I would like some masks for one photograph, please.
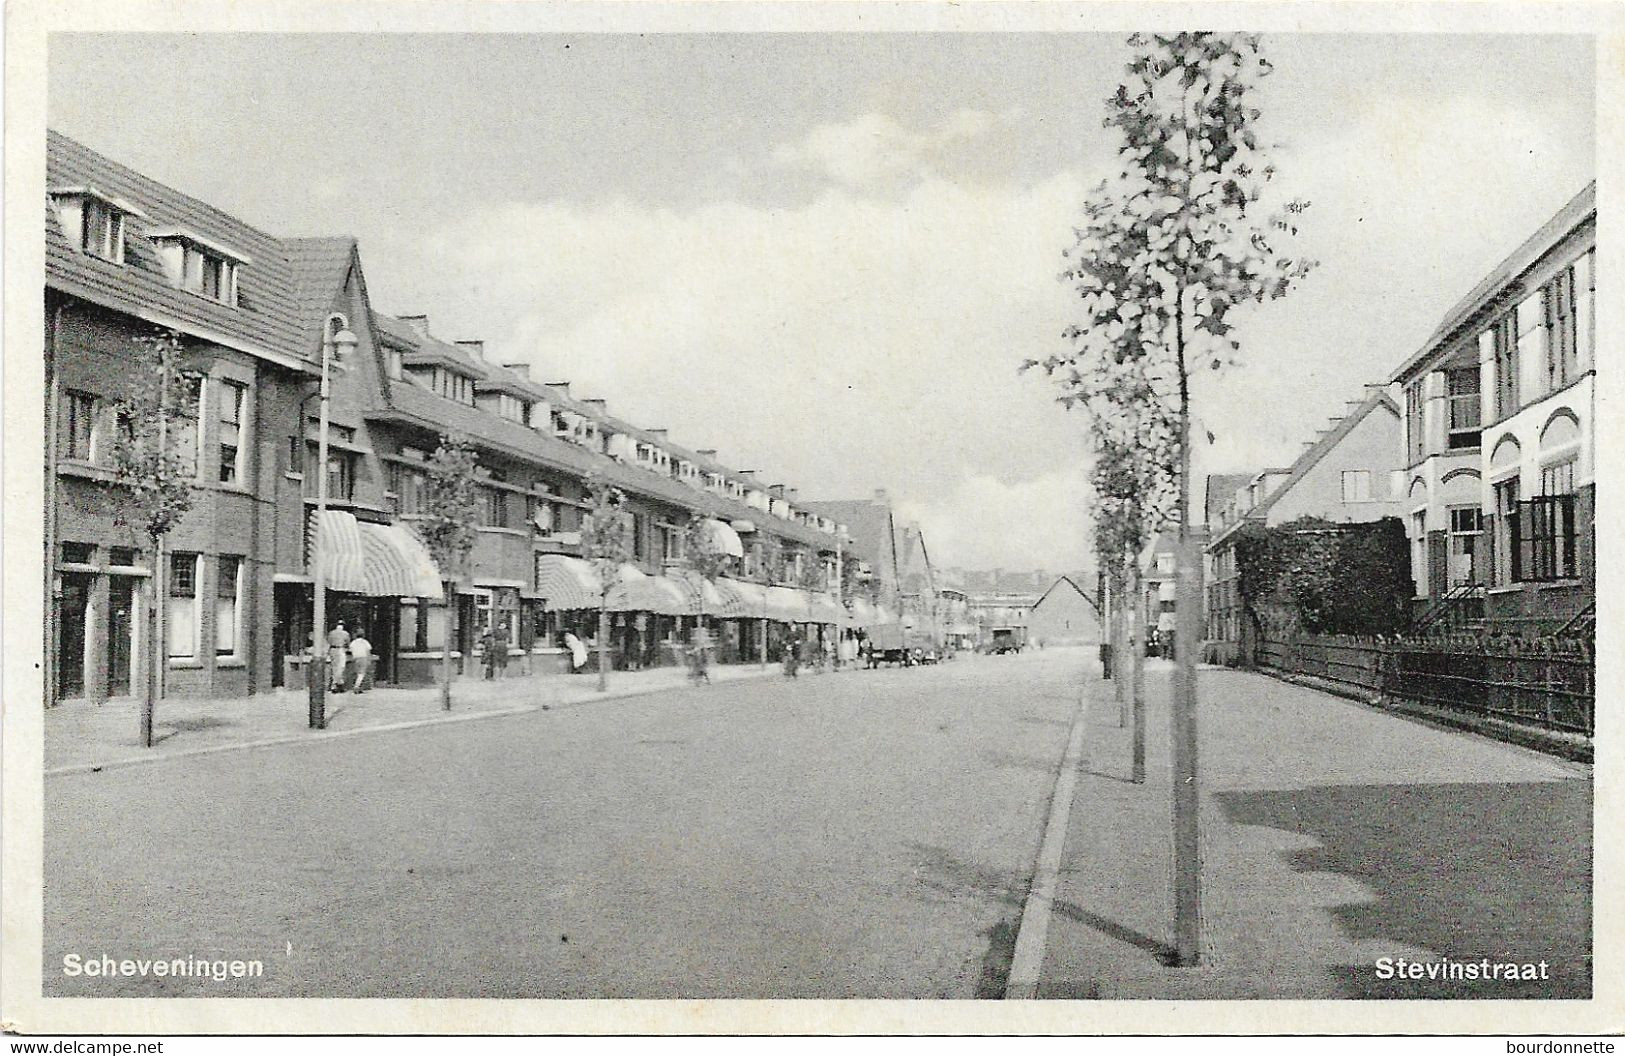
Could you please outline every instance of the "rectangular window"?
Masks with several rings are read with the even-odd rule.
[[[399,515],[414,515],[422,512],[422,492],[423,476],[421,472],[398,463],[386,463],[390,490],[395,494],[395,512]]]
[[[1546,341],[1546,386],[1549,392],[1564,387],[1578,375],[1576,296],[1574,268],[1570,267],[1564,270],[1543,289],[1544,320],[1548,331]]]
[[[1346,503],[1363,502],[1369,501],[1371,497],[1371,472],[1364,470],[1343,471],[1341,475],[1342,485],[1342,501]]]
[[[198,453],[202,448],[204,419],[202,403],[205,391],[205,382],[202,377],[194,376],[185,379],[182,384],[185,394],[182,400],[183,412],[181,421],[171,435],[169,440],[170,450],[179,457],[186,471],[194,475],[198,472]]]
[[[328,462],[328,496],[329,500],[349,501],[353,499],[357,454],[335,449],[330,446]],[[319,444],[315,441],[306,441],[306,458],[311,465],[319,465]],[[306,474],[304,492],[308,497],[317,495],[319,481],[314,474]]]
[[[1488,333],[1493,345],[1496,386],[1496,411],[1498,419],[1508,417],[1519,409],[1519,375],[1520,365],[1516,329],[1516,311],[1502,318]]]
[[[647,518],[641,514],[634,514],[632,518],[633,534],[632,550],[635,559],[642,560],[646,558],[648,545]]]
[[[247,385],[223,379],[219,386],[220,434],[219,438],[220,456],[219,478],[221,483],[240,483],[245,477],[245,455],[247,447]]]
[[[237,655],[239,649],[241,620],[241,574],[244,560],[237,556],[220,556],[218,560],[214,630],[216,655],[225,656]]]
[[[182,261],[182,288],[221,303],[232,305],[236,304],[236,264],[223,257],[192,245],[186,245],[183,250]]]
[[[139,560],[139,553],[135,548],[125,547],[111,547],[109,553],[109,565],[121,567],[137,567]]]
[[[1517,568],[1514,575],[1521,581],[1548,581],[1575,577],[1575,538],[1574,495],[1543,495],[1523,502],[1516,525]]]
[[[168,656],[172,659],[193,659],[198,654],[199,613],[199,599],[197,585],[200,557],[197,553],[175,552],[170,555],[169,566],[168,603],[165,614],[167,628]]]
[[[1427,541],[1426,520],[1425,511],[1419,511],[1411,515],[1412,577],[1418,597],[1428,595]]]
[[[1575,471],[1577,459],[1569,459],[1560,463],[1543,467],[1541,492],[1543,496],[1565,495],[1572,494],[1575,490]]]
[[[1450,520],[1448,568],[1449,585],[1453,587],[1476,582],[1476,554],[1481,527],[1481,515],[1478,506],[1454,507],[1449,509]]]
[[[69,390],[64,392],[61,407],[62,421],[59,426],[61,439],[60,454],[61,458],[90,462],[95,460],[97,452],[98,424],[100,401],[91,394]]]
[[[69,564],[91,564],[94,559],[94,544],[78,542],[62,542],[61,547],[61,562]]]
[[[1412,464],[1421,460],[1426,452],[1422,392],[1422,382],[1420,378],[1405,389],[1406,406],[1406,425],[1407,447]],[[1255,496],[1252,505],[1257,505]]]
[[[1447,370],[1448,421],[1449,425],[1448,446],[1451,450],[1478,447],[1481,423],[1480,374],[1477,366]]]
[[[81,248],[87,253],[115,263],[123,263],[124,215],[106,203],[88,196],[83,199],[83,224]]]
[[[1514,478],[1493,485],[1496,518],[1495,531],[1495,582],[1500,585],[1508,585],[1520,580],[1519,553],[1519,540],[1520,492],[1518,479]]]

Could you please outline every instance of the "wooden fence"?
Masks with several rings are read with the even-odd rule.
[[[1308,636],[1261,639],[1255,654],[1257,665],[1292,674],[1308,676],[1367,691],[1520,724],[1592,735],[1594,730],[1595,652],[1590,642],[1555,639],[1490,638],[1462,635],[1387,639],[1334,636]]]

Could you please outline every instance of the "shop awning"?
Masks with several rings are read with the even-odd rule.
[[[736,530],[727,523],[717,519],[707,519],[706,524],[713,545],[719,552],[735,558],[742,558],[744,554],[742,543]]]
[[[418,538],[402,525],[358,522],[365,561],[366,594],[379,597],[412,597],[436,600],[444,597],[439,571],[432,557]]]
[[[543,554],[536,557],[537,593],[545,599],[544,608],[549,611],[562,611],[576,609],[597,609],[600,605],[601,584],[596,571],[590,562],[572,556],[557,554]]]
[[[315,576],[319,560],[323,572],[326,589],[363,594],[367,592],[365,549],[357,519],[348,511],[330,509],[320,512],[312,511],[307,523],[307,569]]]
[[[723,602],[719,615],[725,618],[763,618],[766,614],[766,601],[764,589],[758,584],[726,578],[719,578],[716,583]]]
[[[690,569],[671,572],[670,578],[686,592],[690,605],[689,614],[698,614],[702,612],[707,616],[713,617],[722,615],[728,601],[719,587],[712,581],[704,579]]]
[[[664,576],[651,576],[629,564],[621,565],[619,580],[609,592],[608,606],[611,611],[624,612],[645,612],[666,615],[687,615],[691,610],[689,592],[676,582]]]
[[[800,623],[811,622],[812,618],[809,608],[807,594],[794,588],[779,586],[769,586],[766,591],[766,613],[768,618],[789,623]]]

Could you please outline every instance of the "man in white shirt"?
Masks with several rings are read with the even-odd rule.
[[[360,694],[372,685],[370,679],[372,655],[372,647],[367,639],[363,628],[358,627],[349,643],[350,660],[354,671],[353,692]]]

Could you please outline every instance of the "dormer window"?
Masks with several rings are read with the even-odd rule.
[[[133,207],[88,187],[75,187],[55,191],[52,195],[65,234],[82,252],[116,264],[124,264],[126,224],[126,216],[144,216]]]
[[[229,306],[236,306],[238,299],[238,270],[240,265],[249,263],[248,258],[187,229],[169,228],[147,232],[148,236],[157,248],[159,256],[172,281],[180,288]]]

